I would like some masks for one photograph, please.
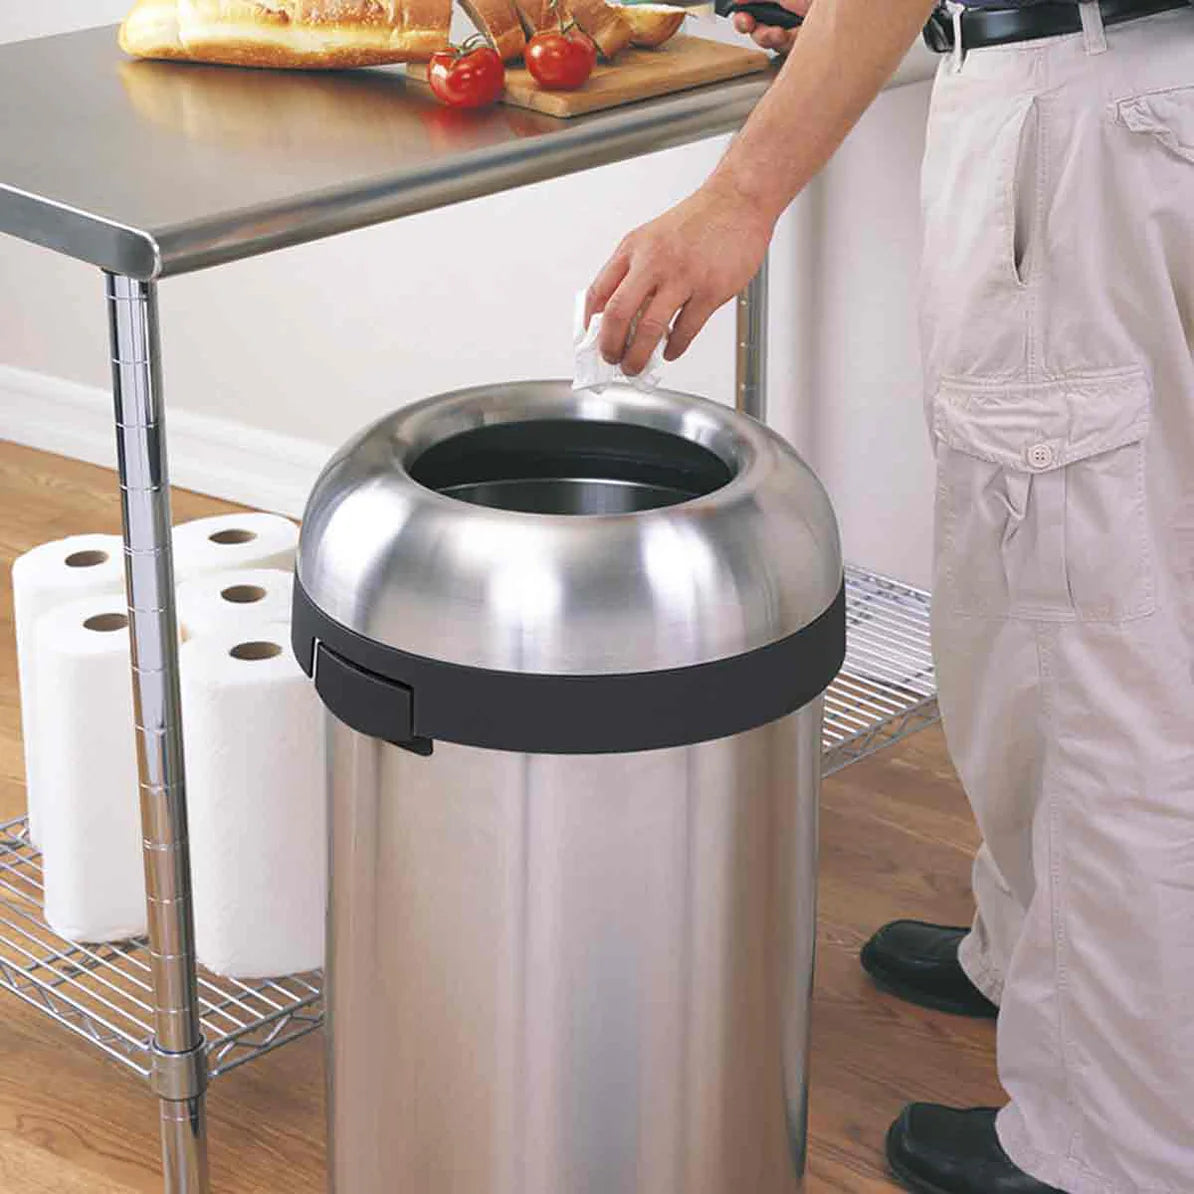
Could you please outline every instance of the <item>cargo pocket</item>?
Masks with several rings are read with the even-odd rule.
[[[937,557],[935,602],[958,614],[1057,621],[1084,620],[1110,621],[1143,616],[1154,608],[1154,569],[1146,508],[1144,443],[1150,416],[1150,388],[1144,371],[1133,368],[1035,383],[985,385],[945,379],[935,397],[931,413],[937,445]]]
[[[1115,105],[1118,119],[1131,131],[1154,136],[1163,146],[1178,157],[1194,164],[1194,86],[1182,86],[1143,94],[1119,101]]]

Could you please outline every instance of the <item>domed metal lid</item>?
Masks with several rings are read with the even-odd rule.
[[[298,583],[313,607],[338,625],[378,644],[436,661],[497,671],[576,676],[684,668],[747,653],[807,628],[833,604],[843,582],[837,523],[820,482],[791,448],[767,428],[716,403],[686,395],[619,388],[575,393],[566,382],[533,382],[475,388],[427,400],[389,415],[349,443],[326,467],[308,503],[299,544]]]

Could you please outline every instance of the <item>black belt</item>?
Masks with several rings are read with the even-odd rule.
[[[1022,8],[1001,10],[968,8],[961,16],[963,48],[967,50],[1015,43],[1081,32],[1083,28],[1078,2],[1048,2]],[[1113,25],[1191,5],[1194,0],[1098,0],[1104,25]],[[954,50],[954,29],[952,16],[940,6],[932,15],[924,31],[924,39],[929,48],[941,54]]]

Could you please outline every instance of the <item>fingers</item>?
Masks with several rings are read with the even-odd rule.
[[[775,26],[757,26],[752,35],[753,39],[757,45],[764,49],[779,53],[787,52],[795,42],[798,31],[780,29]]]
[[[636,376],[644,369],[660,341],[667,335],[674,316],[683,305],[686,297],[682,291],[672,288],[660,290],[650,299],[634,327],[632,339],[628,345],[622,363],[623,372],[630,376]]]
[[[631,257],[620,246],[595,279],[586,294],[584,322],[586,331],[594,314],[603,312],[615,292],[622,283],[629,269]]]
[[[686,352],[697,335],[705,325],[717,308],[714,304],[694,296],[683,308],[671,331],[664,354],[665,360],[672,361],[677,359]]]
[[[640,264],[636,268],[631,257],[626,274],[604,307],[598,346],[605,360],[612,364],[623,361],[631,328],[648,297],[655,288],[656,280],[652,273]]]
[[[798,34],[799,30],[786,30],[760,23],[747,13],[736,13],[733,19],[733,26],[739,34],[750,36],[762,48],[779,53],[784,53],[791,49]],[[812,6],[813,0],[781,0],[783,6],[801,16],[807,16]]]

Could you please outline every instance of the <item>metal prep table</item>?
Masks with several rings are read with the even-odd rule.
[[[204,1091],[210,1078],[319,1026],[322,1014],[318,973],[251,985],[217,979],[197,968],[193,941],[167,458],[156,294],[159,280],[736,130],[769,86],[770,74],[719,84],[570,121],[505,107],[466,116],[441,107],[391,69],[330,75],[278,73],[125,61],[111,27],[0,47],[0,230],[101,269],[109,318],[148,899],[148,940],[91,948],[55,938],[40,917],[40,860],[20,821],[0,827],[0,984],[147,1078],[158,1096],[167,1194],[207,1194]],[[850,647],[845,670],[826,699],[825,770],[830,771],[936,719],[935,690],[927,636],[927,594],[853,567],[848,572]],[[737,401],[743,411],[765,417],[766,267],[738,302]],[[892,83],[929,76],[930,59],[914,54]]]

